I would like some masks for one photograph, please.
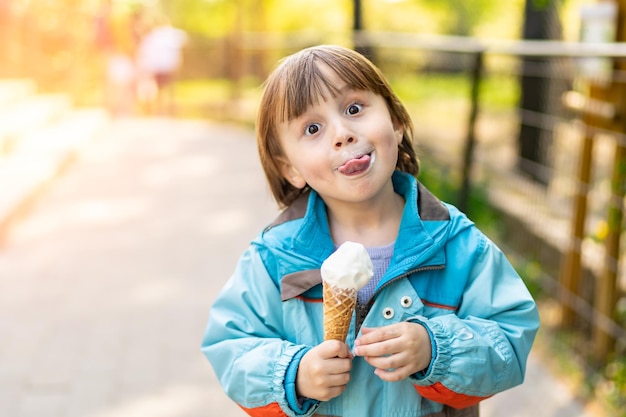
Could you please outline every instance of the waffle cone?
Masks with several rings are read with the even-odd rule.
[[[324,340],[337,340],[345,342],[349,329],[357,297],[357,290],[340,288],[329,285],[323,281],[323,300],[324,322]]]

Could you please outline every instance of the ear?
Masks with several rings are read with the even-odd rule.
[[[300,190],[306,186],[306,181],[295,167],[291,164],[287,158],[281,156],[277,158],[277,160],[281,175],[292,185]]]
[[[396,122],[394,122],[394,133],[396,137],[398,146],[402,143],[403,138],[404,134],[404,128],[400,123]]]

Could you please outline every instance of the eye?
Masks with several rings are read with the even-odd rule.
[[[313,135],[319,132],[320,128],[321,127],[317,124],[309,124],[311,125],[307,125],[305,129],[305,133],[308,135]]]
[[[354,104],[349,105],[346,111],[349,115],[354,115],[360,112],[362,108],[362,105],[354,103]]]

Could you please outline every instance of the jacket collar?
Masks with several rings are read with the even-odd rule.
[[[392,176],[395,191],[405,197],[405,206],[394,250],[394,255],[388,270],[379,285],[400,274],[417,267],[443,264],[445,260],[444,252],[440,250],[447,235],[446,231],[450,218],[449,209],[411,175],[397,171]],[[288,237],[289,247],[285,248],[288,252],[298,254],[298,262],[293,263],[294,270],[286,270],[281,279],[281,291],[283,301],[299,295],[321,283],[321,276],[319,270],[321,264],[335,249],[329,230],[325,204],[319,195],[313,190],[302,196],[280,214],[264,231],[264,235],[280,231],[281,226],[293,221],[295,228],[289,228]]]
[[[423,185],[412,176],[403,172],[395,171],[392,177],[395,191],[404,196],[405,200],[415,202],[415,205],[411,204],[411,208],[423,221],[450,220],[448,209]],[[271,224],[266,227],[265,231],[284,223],[293,220],[300,219],[311,213],[308,207],[315,207],[315,203],[321,199],[314,190],[302,195],[292,203],[289,207],[282,211],[276,219]]]

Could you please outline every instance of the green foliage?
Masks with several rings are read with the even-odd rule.
[[[223,79],[216,79],[212,80],[187,80],[176,82],[176,92],[177,102],[182,103],[205,103],[209,102],[222,103],[227,101],[230,97],[230,92],[232,88],[230,81]]]
[[[324,0],[313,2],[305,0],[240,0],[236,1],[218,0],[159,0],[159,4],[176,25],[193,34],[202,34],[208,36],[225,36],[238,30],[271,32],[308,31],[329,35],[349,35],[353,20],[353,0]],[[491,0],[419,0],[396,2],[378,0],[374,2],[363,2],[364,27],[369,30],[438,33],[460,35],[474,35],[477,27],[487,24],[495,25],[512,15],[519,16],[525,0],[510,0],[506,2]],[[517,34],[518,28],[496,28],[497,31],[512,30]],[[156,4],[157,0],[133,0]],[[507,37],[511,34],[498,34]]]
[[[447,100],[467,99],[471,88],[469,74],[458,73],[452,74],[431,73],[415,74],[403,74],[388,78],[393,86],[394,90],[404,102],[423,102],[431,100],[439,100],[443,97]],[[509,109],[514,108],[519,98],[519,84],[514,77],[497,75],[484,78],[480,86],[480,99],[482,109],[489,110]]]
[[[161,0],[161,4],[164,11],[170,18],[173,24],[192,34],[214,37],[224,36],[233,30],[234,17],[236,13],[236,2],[217,0]]]
[[[448,167],[426,157],[421,159],[421,166],[418,180],[424,184],[429,190],[441,200],[452,204],[456,204],[458,200],[461,180],[459,175]],[[483,232],[495,241],[501,240],[502,224],[498,219],[500,218],[497,211],[489,204],[486,189],[482,186],[474,186],[470,193],[466,214]]]
[[[529,0],[535,10],[542,10],[550,6],[553,1],[554,0]]]
[[[303,0],[282,1],[276,0],[272,4],[265,8],[267,17],[267,30],[272,31],[314,31],[320,33],[347,33],[352,27],[352,0],[331,1],[327,0],[314,2]]]
[[[453,203],[458,199],[458,184],[453,181],[454,176],[448,167],[431,163],[431,160],[422,158],[420,162],[420,172],[417,178],[421,182],[436,196],[441,200],[446,202]]]
[[[607,365],[605,369],[605,375],[606,381],[603,385],[603,390],[606,394],[613,408],[617,410],[626,410],[626,357],[619,357]],[[622,411],[621,417],[626,417],[626,411]]]
[[[486,78],[481,85],[480,95],[481,99],[481,106],[486,109],[498,110],[515,108],[519,100],[520,92],[520,86],[517,79],[508,75],[500,76],[495,75]]]
[[[161,0],[163,8],[176,24],[190,33],[201,34],[208,36],[225,36],[238,30],[243,31],[279,32],[312,30],[321,32],[346,31],[351,27],[351,2],[347,0],[310,2],[303,0],[270,0],[266,1],[250,0],[229,1],[223,0]]]
[[[390,77],[390,82],[393,86],[394,90],[403,101],[419,101],[436,99],[441,97],[452,98],[466,98],[469,90],[469,85],[467,77],[462,74],[404,74],[393,77]]]
[[[462,36],[469,36],[473,33],[473,29],[483,20],[493,16],[497,13],[497,7],[499,2],[495,2],[491,0],[420,0],[427,8],[442,16],[443,33]]]
[[[545,275],[545,271],[543,271],[541,263],[534,259],[528,259],[519,254],[508,252],[507,254],[518,273],[522,277],[530,292],[536,300],[545,296],[546,296],[546,292],[542,284],[542,280],[549,279]]]

